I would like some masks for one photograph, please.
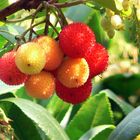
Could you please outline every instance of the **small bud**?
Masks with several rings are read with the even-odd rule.
[[[106,9],[106,14],[109,18],[110,17],[114,15],[114,12],[112,10],[108,9]]]
[[[112,29],[111,29],[107,31],[107,34],[110,39],[112,39],[114,37],[115,33],[116,32]]]
[[[105,17],[103,17],[101,21],[101,25],[105,31],[111,30],[109,29],[112,27],[111,23],[109,19]]]
[[[125,11],[127,11],[129,8],[130,4],[129,0],[124,0],[122,3],[122,5]]]
[[[114,28],[118,30],[122,28],[123,25],[121,17],[119,15],[115,15],[111,17],[111,24],[112,24]]]

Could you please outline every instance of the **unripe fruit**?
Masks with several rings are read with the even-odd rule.
[[[100,74],[107,68],[108,64],[108,53],[106,49],[100,44],[96,44],[92,49],[90,53],[86,56],[85,57],[86,60],[89,66],[90,70],[90,76],[91,78],[99,74]]]
[[[64,27],[59,35],[59,39],[60,47],[62,47],[63,52],[68,56],[77,58],[79,57],[83,57],[94,45],[96,41],[94,33],[92,31],[86,24],[77,22],[78,23],[73,23],[68,25]]]
[[[46,61],[45,70],[54,70],[61,64],[63,57],[64,56],[62,51],[57,42],[52,38],[48,36],[42,36],[38,38],[34,41],[38,42],[40,47],[44,48],[44,49],[46,53]]]
[[[22,45],[18,48],[15,61],[17,66],[20,71],[26,74],[35,74],[40,73],[43,68],[44,68],[46,61],[46,56],[45,52],[43,48],[39,47],[37,43],[29,42],[27,43]]]
[[[92,89],[92,85],[91,80],[88,80],[85,84],[77,88],[68,88],[64,86],[58,81],[56,81],[56,93],[60,98],[66,102],[74,104],[78,104],[86,100],[90,95]]]
[[[5,53],[0,59],[0,80],[1,80],[5,83],[9,85],[17,85],[21,84],[25,82],[27,78],[27,75],[24,74],[20,72],[15,63],[15,58],[16,52],[12,51],[11,52]]]
[[[28,94],[33,97],[41,99],[46,99],[53,95],[55,88],[55,79],[54,77],[51,73],[43,71],[39,73],[40,74],[31,75],[25,83],[25,88]]]
[[[77,58],[73,59],[71,58],[67,58],[58,69],[57,77],[60,82],[65,86],[69,88],[73,88],[78,87],[84,85],[84,84],[87,80],[89,76],[89,68],[87,63],[85,59],[83,58]]]

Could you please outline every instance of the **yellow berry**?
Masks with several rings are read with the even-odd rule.
[[[40,37],[36,40],[34,40],[38,42],[40,47],[44,48],[44,49],[46,53],[46,61],[45,70],[55,70],[61,63],[63,59],[63,55],[64,56],[62,51],[57,42],[52,38],[48,36],[42,36]]]
[[[84,85],[84,84],[87,80],[89,76],[89,68],[88,64],[84,58],[67,58],[58,69],[57,77],[60,82],[65,86],[69,88],[73,88],[78,87]]]
[[[54,76],[51,73],[43,71],[38,74],[32,75],[29,78],[25,83],[25,88],[28,94],[33,97],[42,99],[46,99],[53,95],[55,88],[55,80]]]
[[[22,45],[18,48],[15,60],[17,66],[20,71],[26,74],[35,74],[40,73],[43,68],[44,68],[46,61],[46,56],[45,52],[43,48],[38,47],[38,44],[37,43],[29,42],[27,43]]]

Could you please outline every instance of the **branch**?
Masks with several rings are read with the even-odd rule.
[[[29,0],[31,1],[27,0],[20,0],[16,1],[16,2],[1,10],[0,11],[0,20],[5,20],[6,17],[20,10],[24,9],[28,10],[32,9],[36,9],[42,1],[43,0]],[[44,0],[47,1],[49,0]]]
[[[54,3],[55,6],[59,8],[62,8],[69,7],[81,4],[85,3],[90,0],[76,0],[71,2],[58,3]]]

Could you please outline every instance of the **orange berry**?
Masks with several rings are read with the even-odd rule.
[[[46,99],[53,95],[55,88],[55,80],[54,76],[51,73],[43,71],[38,74],[32,75],[31,75],[27,81],[25,83],[25,88],[28,94],[33,97],[42,99],[46,98]]]
[[[71,58],[67,58],[58,69],[57,77],[60,82],[65,86],[69,88],[73,88],[78,87],[84,85],[84,84],[87,80],[89,76],[89,69],[88,64],[84,58],[74,58],[76,59]]]
[[[35,40],[35,41],[39,43],[39,46],[44,48],[46,53],[46,61],[45,70],[55,70],[61,63],[63,59],[63,55],[64,56],[62,51],[57,42],[52,38],[48,36],[42,36],[38,38]]]

